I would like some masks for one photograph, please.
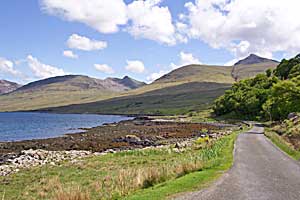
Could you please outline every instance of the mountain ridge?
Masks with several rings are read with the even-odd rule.
[[[6,94],[14,91],[20,87],[23,86],[17,83],[5,80],[0,80],[0,95],[2,94]]]
[[[69,90],[61,90],[61,84],[49,84],[47,93],[44,89],[31,92],[15,92],[14,95],[5,95],[0,98],[0,111],[33,110],[47,110],[52,107],[54,112],[60,112],[60,107],[64,107],[64,111],[68,112],[85,113],[103,113],[107,114],[111,113],[136,114],[152,113],[159,114],[180,114],[181,111],[188,112],[192,110],[197,110],[209,106],[216,98],[220,96],[238,80],[252,77],[260,73],[264,73],[268,69],[273,69],[277,66],[277,62],[262,62],[262,63],[232,66],[191,65],[179,68],[167,74],[150,84],[145,85],[144,83],[138,82],[126,76],[122,79],[114,78],[109,78],[100,81],[107,83],[109,89],[96,89],[102,84],[94,83],[95,79],[89,79],[88,83],[85,82],[86,76],[77,76],[76,80],[81,79],[80,84],[69,81],[67,86],[63,86]],[[76,109],[71,106],[76,104]],[[118,91],[113,89],[118,87]],[[176,106],[172,109],[171,105]],[[134,89],[127,89],[130,87]],[[81,88],[79,91],[78,86]]]
[[[65,86],[67,86],[72,87],[73,91],[75,89],[81,90],[90,89],[95,89],[113,91],[119,92],[137,88],[146,83],[140,82],[129,77],[124,77],[123,79],[113,78],[108,78],[103,80],[83,75],[66,75],[64,76],[51,77],[49,78],[40,80],[29,83],[17,89],[15,92],[33,91],[36,89],[43,90],[47,89],[48,86],[51,86],[57,84],[65,84]]]
[[[240,60],[234,64],[234,66],[241,65],[257,64],[262,63],[270,62],[274,62],[279,64],[279,62],[275,60],[262,57],[255,54],[251,54],[245,58]]]

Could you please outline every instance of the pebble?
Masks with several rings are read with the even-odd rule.
[[[26,150],[22,151],[20,155],[14,158],[8,159],[5,165],[0,165],[0,176],[7,176],[13,173],[20,171],[20,169],[31,168],[31,167],[40,166],[48,164],[53,165],[53,166],[58,164],[62,161],[67,160],[75,161],[74,160],[82,158],[89,156],[94,155],[92,152],[88,151],[78,151],[74,150],[70,151],[52,151],[40,150],[35,150],[29,149],[31,150]]]

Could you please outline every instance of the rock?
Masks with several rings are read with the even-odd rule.
[[[0,165],[0,176],[7,176],[13,173],[20,171],[20,169],[29,168],[35,166],[40,166],[48,164],[52,165],[56,165],[65,160],[71,160],[76,161],[76,159],[78,159],[93,155],[92,152],[86,151],[74,151],[76,150],[68,151],[55,151],[35,150],[31,149],[29,150],[23,150],[19,156],[15,155],[16,156],[9,156],[8,155],[9,159],[6,159],[5,165]]]
[[[288,115],[288,119],[291,119],[299,116],[298,115],[297,113],[291,113]]]

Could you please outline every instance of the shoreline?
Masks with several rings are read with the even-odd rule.
[[[188,138],[199,137],[204,134],[203,129],[212,133],[220,131],[222,128],[222,124],[215,124],[217,125],[202,123],[176,122],[153,120],[148,117],[141,117],[128,120],[124,120],[117,123],[110,123],[91,128],[84,128],[85,132],[65,134],[63,136],[44,139],[38,139],[9,142],[0,142],[0,165],[4,163],[7,160],[6,155],[12,154],[17,155],[21,153],[22,151],[32,149],[34,150],[39,149],[49,151],[70,151],[72,150],[98,152],[103,152],[109,149],[113,151],[118,150],[126,150],[139,149],[151,146],[158,146],[166,144],[173,144]]]

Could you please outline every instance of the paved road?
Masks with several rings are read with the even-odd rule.
[[[263,128],[259,127],[255,127],[250,131],[240,135],[237,140],[235,152],[235,160],[234,165],[231,170],[227,173],[211,187],[202,191],[187,194],[184,196],[177,198],[181,200],[300,200],[300,164],[287,156],[271,143],[263,134]]]

